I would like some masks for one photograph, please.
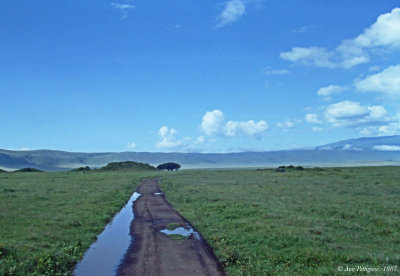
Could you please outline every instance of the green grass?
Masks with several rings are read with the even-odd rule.
[[[400,265],[400,167],[377,167],[373,168],[358,168],[287,170],[283,173],[272,170],[191,170],[168,173],[153,171],[140,172],[124,171],[99,171],[51,173],[0,173],[0,275],[70,275],[76,263],[115,213],[119,211],[133,192],[142,177],[157,175],[162,177],[161,187],[167,198],[201,233],[209,242],[229,275],[329,275],[338,274],[338,265],[353,267],[360,265],[381,268],[385,265]]]
[[[141,178],[149,175],[149,172],[63,172],[61,173],[1,173],[0,178],[0,275],[59,275],[63,273],[71,274],[76,262],[80,260],[83,254],[113,216],[117,212],[121,209],[134,191]]]
[[[179,224],[175,222],[173,222],[169,223],[166,227],[166,229],[172,231],[181,226]]]
[[[375,167],[373,168],[357,168],[288,170],[283,173],[272,170],[198,170],[184,171],[164,176],[161,183],[161,188],[175,208],[195,226],[208,241],[229,275],[329,275],[340,274],[337,269],[338,265],[351,267],[364,266],[382,268],[386,265],[400,265],[400,167]]]

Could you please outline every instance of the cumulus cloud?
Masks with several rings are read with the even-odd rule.
[[[254,122],[253,120],[250,120],[246,122],[244,121],[228,121],[225,126],[224,132],[226,136],[232,137],[239,136],[258,136],[260,135],[268,129],[268,124],[264,121],[262,120],[258,122]]]
[[[172,128],[168,128],[167,126],[163,126],[158,130],[158,134],[160,138],[159,142],[156,145],[157,147],[162,148],[176,148],[182,146],[183,142],[179,140],[176,139],[175,135],[177,132],[176,130]]]
[[[378,125],[366,126],[359,129],[360,130],[360,134],[364,136],[385,136],[396,135],[400,134],[400,123],[393,121],[391,121],[384,124]]]
[[[338,94],[346,90],[348,88],[335,85],[328,85],[330,86],[320,88],[317,92],[317,95],[327,97],[333,94]]]
[[[202,119],[202,122],[200,126],[203,132],[207,135],[212,135],[229,137],[244,136],[252,136],[256,137],[262,135],[268,128],[268,123],[262,120],[256,122],[252,120],[246,121],[229,121],[225,123],[225,119],[222,111],[218,110],[214,110],[206,112]]]
[[[363,63],[371,61],[367,49],[400,49],[400,8],[395,8],[389,13],[383,14],[378,17],[376,22],[368,28],[364,30],[362,34],[353,39],[344,40],[339,46],[331,50],[321,47],[310,47],[306,48],[298,47],[293,47],[290,51],[281,53],[280,57],[285,60],[302,64],[313,65],[318,67],[333,68],[339,67],[347,69]]]
[[[224,8],[218,18],[219,22],[216,27],[221,27],[234,22],[238,20],[245,13],[246,7],[245,3],[241,0],[232,0],[226,2]]]
[[[389,13],[383,14],[379,16],[376,22],[364,31],[364,32],[354,39],[355,44],[359,45],[361,47],[371,47],[386,46],[396,48],[400,48],[400,8],[395,8]]]
[[[372,125],[382,125],[390,121],[389,117],[387,112],[383,106],[364,106],[357,102],[347,101],[336,103],[328,106],[325,111],[324,115],[328,122],[334,126],[341,127],[356,127]]]
[[[210,111],[206,112],[202,119],[201,128],[206,135],[216,135],[220,133],[222,128],[223,128],[224,118],[223,112],[219,110],[212,110],[214,111]]]
[[[396,135],[400,133],[400,123],[398,122],[391,122],[391,123],[384,125],[378,127],[375,132],[376,133],[381,136],[385,136]]]
[[[355,81],[355,85],[357,90],[364,92],[376,92],[385,94],[390,95],[400,96],[400,63],[399,65],[391,66],[381,72],[371,75],[370,75],[364,79]]]
[[[308,122],[316,124],[320,124],[323,122],[319,119],[319,115],[315,113],[309,113],[305,115],[305,120]]]
[[[363,136],[387,136],[400,134],[400,114],[393,116],[389,114],[383,106],[379,105],[363,105],[357,102],[349,101],[342,101],[323,108],[322,114],[312,113],[305,114],[305,120],[310,123],[319,124],[327,123],[334,127],[351,128],[359,132]],[[323,131],[324,128],[315,126],[311,129],[314,131]]]
[[[373,150],[382,151],[400,151],[400,146],[394,145],[377,145],[373,147]]]
[[[113,2],[112,4],[111,2],[111,6],[115,9],[119,10],[122,19],[126,19],[128,15],[129,10],[134,9],[135,7],[134,5],[130,4],[126,4],[117,3]]]

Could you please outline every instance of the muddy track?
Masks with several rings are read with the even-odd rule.
[[[142,195],[135,201],[133,206],[135,217],[131,225],[130,232],[133,238],[130,247],[117,271],[117,275],[147,275],[145,276],[157,275],[226,275],[211,249],[204,239],[200,235],[192,234],[186,239],[182,240],[175,240],[160,231],[166,228],[169,223],[174,222],[187,229],[191,227],[196,231],[187,220],[177,213],[172,206],[165,198],[163,194],[155,194],[161,192],[158,185],[158,179],[146,179],[135,190]]]

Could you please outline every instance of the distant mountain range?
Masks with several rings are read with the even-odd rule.
[[[86,166],[94,168],[103,166],[111,162],[128,161],[144,162],[153,165],[168,162],[177,162],[184,168],[208,168],[241,167],[274,167],[280,165],[327,166],[351,166],[374,165],[400,165],[400,136],[387,136],[383,137],[372,137],[346,140],[317,147],[313,149],[286,150],[262,152],[218,153],[162,153],[140,152],[128,152],[84,153],[68,152],[52,150],[40,150],[24,151],[0,150],[0,169],[13,170],[29,167],[47,171],[69,170],[75,168]]]

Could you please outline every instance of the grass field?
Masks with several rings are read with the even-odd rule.
[[[71,274],[75,264],[112,217],[127,201],[142,177],[157,175],[162,177],[161,186],[168,199],[202,234],[210,244],[229,275],[344,275],[336,270],[338,266],[382,268],[386,265],[400,265],[400,167],[375,167],[370,168],[308,169],[301,171],[291,170],[281,173],[270,170],[185,170],[178,172],[98,172],[26,173],[0,173],[0,275],[54,275],[64,273]]]
[[[76,263],[108,222],[123,206],[134,191],[141,178],[149,174],[149,172],[64,172],[60,173],[0,173],[0,275],[54,275],[66,272],[71,273]]]
[[[168,199],[206,238],[225,268],[228,275],[344,275],[337,270],[339,266],[357,269],[358,266],[368,268],[379,268],[382,275],[384,266],[400,266],[400,167],[376,167],[371,168],[309,169],[302,171],[292,170],[281,173],[270,170],[202,170],[182,171],[163,178],[161,185]],[[396,272],[387,275],[399,274],[399,267]]]

